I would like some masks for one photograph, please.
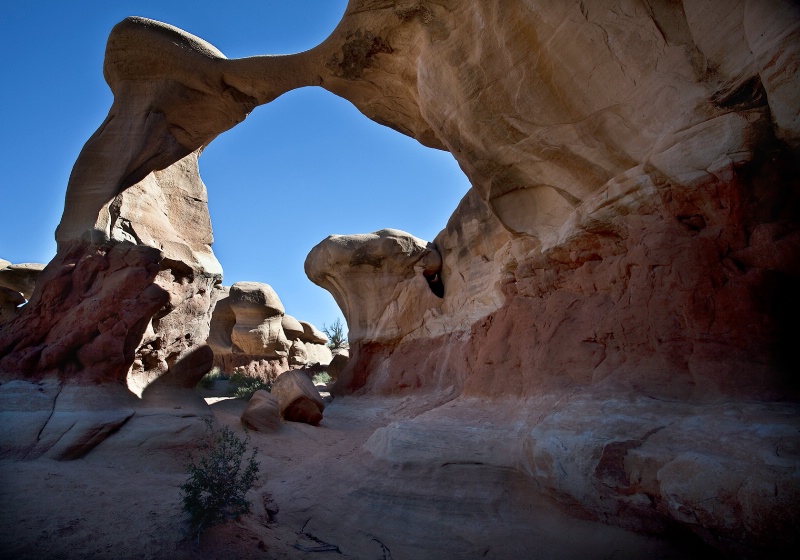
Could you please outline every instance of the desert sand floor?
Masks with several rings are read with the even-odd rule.
[[[262,478],[249,494],[253,504],[252,514],[205,531],[199,543],[192,539],[181,506],[179,486],[185,480],[184,461],[149,459],[137,462],[88,455],[81,460],[62,462],[42,459],[26,462],[0,461],[0,556],[4,559],[136,559],[359,558],[400,560],[404,558],[679,558],[687,556],[664,541],[637,535],[620,529],[567,516],[544,501],[537,504],[515,502],[512,472],[479,472],[465,466],[455,487],[430,470],[402,468],[375,460],[362,446],[374,431],[400,417],[414,416],[415,401],[405,398],[343,398],[329,404],[320,427],[286,422],[276,434],[250,432],[251,444],[257,446]],[[244,435],[239,419],[246,402],[240,398],[211,404],[217,421]],[[503,477],[512,476],[512,486],[485,508],[481,497]]]

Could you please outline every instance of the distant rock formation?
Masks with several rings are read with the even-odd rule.
[[[13,264],[9,261],[0,258],[0,325],[14,318],[19,310],[19,306],[26,302],[32,295],[38,277],[46,265],[37,263],[27,263]]]
[[[315,363],[327,365],[331,360],[331,351],[326,347],[327,337],[312,325],[286,314],[283,305],[275,291],[267,284],[252,282],[238,282],[229,287],[220,286],[215,289],[214,301],[215,305],[211,321],[208,343],[214,353],[214,365],[227,373],[242,373],[271,382],[280,374],[294,367]]]

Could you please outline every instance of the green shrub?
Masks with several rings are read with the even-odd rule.
[[[259,478],[259,463],[254,460],[258,450],[254,448],[249,458],[245,460],[244,456],[249,442],[249,436],[242,440],[231,430],[227,427],[220,429],[213,428],[211,419],[205,419],[210,434],[209,441],[204,445],[208,452],[200,458],[199,463],[191,462],[186,466],[188,478],[181,487],[184,511],[189,515],[191,527],[198,540],[202,531],[213,525],[231,518],[236,518],[250,511],[250,503],[245,496],[248,491]]]
[[[212,389],[214,385],[216,380],[221,379],[227,379],[223,371],[217,367],[214,367],[210,372],[204,375],[198,383],[198,387],[208,390]]]
[[[267,391],[271,391],[271,383],[267,382],[260,378],[251,377],[241,373],[234,373],[229,379],[230,383],[236,386],[236,389],[233,395],[236,398],[244,398],[249,399],[255,391],[262,389]]]
[[[320,384],[327,385],[332,381],[332,377],[326,372],[321,372],[313,375],[312,381],[315,386]]]

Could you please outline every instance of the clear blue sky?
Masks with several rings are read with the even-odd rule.
[[[214,250],[223,267],[225,285],[244,280],[269,283],[278,292],[288,313],[321,327],[342,316],[331,296],[306,278],[302,265],[310,249],[329,234],[365,233],[386,227],[402,229],[430,241],[443,227],[470,184],[449,153],[425,148],[413,140],[367,119],[350,103],[318,88],[305,88],[287,94],[267,106],[258,107],[245,122],[218,137],[200,157],[200,171],[209,192],[209,203],[215,238]],[[113,98],[101,74],[106,37],[113,26],[129,14],[168,22],[212,43],[230,58],[298,52],[317,45],[334,29],[345,9],[346,0],[178,1],[69,1],[5,0],[0,15],[0,45],[2,57],[0,176],[0,257],[13,262],[48,262],[55,254],[54,232],[61,215],[69,173],[82,146],[106,116]]]

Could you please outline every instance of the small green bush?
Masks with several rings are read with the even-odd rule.
[[[260,378],[252,377],[239,373],[234,373],[229,379],[230,383],[236,386],[236,389],[233,395],[236,398],[244,398],[249,399],[255,391],[262,389],[267,391],[271,391],[271,383],[265,382]]]
[[[198,386],[203,389],[209,390],[213,388],[216,380],[222,379],[226,379],[224,373],[220,368],[214,367],[211,371],[203,376],[199,382]]]
[[[332,377],[326,372],[321,372],[313,375],[312,381],[314,385],[328,385],[332,381]]]
[[[204,445],[208,451],[197,463],[193,461],[186,465],[188,478],[181,487],[184,511],[189,515],[191,527],[198,540],[202,531],[213,525],[231,518],[235,518],[250,512],[250,503],[245,497],[247,492],[259,478],[259,464],[255,459],[258,449],[254,448],[249,458],[245,460],[244,456],[249,442],[249,436],[243,440],[227,427],[220,429],[214,428],[210,419],[206,419],[206,424],[210,433],[209,442]]]

